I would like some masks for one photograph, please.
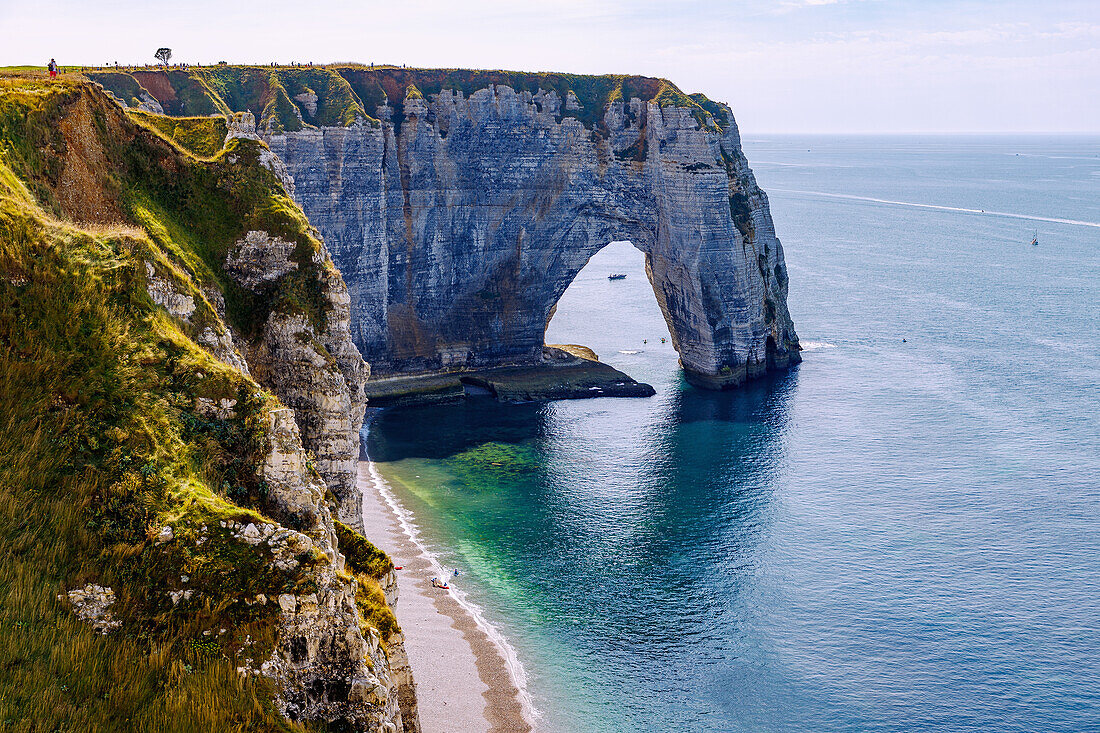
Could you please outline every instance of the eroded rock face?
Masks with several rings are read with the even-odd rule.
[[[193,296],[179,292],[171,281],[158,275],[152,263],[145,262],[147,281],[147,291],[154,303],[163,307],[173,316],[185,320],[190,320],[196,306]]]
[[[200,292],[189,279],[160,265],[146,265],[146,288],[152,300],[193,331],[213,356],[244,370],[276,394],[285,406],[269,411],[268,450],[259,473],[267,487],[264,512],[279,523],[227,525],[236,541],[270,550],[275,568],[286,570],[303,569],[310,592],[271,599],[280,609],[275,652],[257,668],[241,667],[241,674],[262,673],[277,682],[276,707],[291,720],[324,721],[341,729],[369,731],[418,731],[415,689],[400,633],[382,641],[374,629],[361,626],[355,599],[357,581],[344,572],[345,561],[339,550],[328,493],[335,495],[338,514],[351,527],[362,528],[361,498],[356,485],[359,431],[365,405],[363,386],[369,372],[349,334],[349,297],[338,274],[322,248],[312,261],[324,303],[323,328],[302,313],[272,311],[258,337],[251,342],[233,334],[224,324],[225,302],[219,291]],[[255,230],[229,251],[226,270],[240,285],[256,292],[300,267],[293,258],[298,244]],[[118,625],[106,610],[114,598],[109,589],[90,588],[68,594],[76,612],[104,633]],[[221,418],[233,416],[237,401],[201,399],[195,406],[199,414]],[[192,590],[170,591],[173,604],[191,598]],[[161,543],[174,541],[172,527],[165,526],[155,540]],[[301,564],[304,553],[324,558]]]
[[[352,338],[377,375],[538,362],[551,309],[590,256],[611,241],[628,239],[646,254],[647,271],[689,377],[702,386],[723,388],[799,360],[797,338],[786,306],[787,274],[781,245],[775,235],[766,195],[759,189],[742,152],[736,125],[728,108],[720,108],[725,120],[697,119],[690,109],[631,100],[611,103],[597,133],[562,112],[580,109],[575,95],[562,100],[555,92],[518,93],[505,86],[489,86],[466,97],[449,89],[427,99],[406,98],[399,114],[385,104],[376,111],[383,124],[313,129],[266,136],[294,179],[296,199],[323,236],[350,292]]]
[[[345,287],[329,260],[319,254],[317,262],[321,288],[327,304],[324,329],[319,331],[304,313],[272,312],[263,330],[262,339],[248,347],[248,359],[257,378],[275,392],[283,403],[294,409],[304,446],[315,455],[317,469],[336,499],[340,521],[358,530],[362,529],[361,496],[356,484],[356,463],[359,453],[359,432],[366,405],[363,387],[370,371],[351,339],[349,327],[349,298]],[[267,243],[248,258],[249,263],[271,262],[273,269],[291,270],[286,264],[285,243],[264,233],[256,233],[255,241]],[[252,267],[235,267],[226,269],[244,285],[262,280],[262,275],[252,276]]]
[[[292,271],[297,269],[298,265],[292,258],[298,246],[296,242],[287,241],[262,231],[250,231],[229,250],[225,265],[226,271],[242,286],[256,293],[264,283],[272,282]]]
[[[285,408],[270,412],[271,448],[260,473],[268,485],[269,511],[275,516],[300,527],[296,533],[280,529],[268,533],[273,547],[289,546],[284,561],[289,563],[297,552],[315,548],[329,557],[329,562],[310,565],[312,592],[301,595],[285,594],[277,599],[281,612],[277,647],[271,658],[261,664],[259,672],[276,680],[281,693],[275,704],[291,720],[323,720],[367,731],[403,730],[403,712],[415,718],[415,708],[402,710],[398,696],[409,681],[403,639],[397,634],[383,645],[371,628],[364,636],[355,603],[355,580],[342,574],[344,558],[339,553],[332,518],[324,500],[324,481],[309,466],[293,411]],[[239,532],[242,542],[264,542],[265,530],[250,525]]]
[[[152,262],[145,262],[146,289],[154,303],[165,308],[169,314],[195,328],[194,339],[214,357],[249,375],[249,368],[237,347],[229,330],[224,324],[225,312],[224,299],[220,292],[213,289],[201,294],[187,279],[169,272],[161,272]],[[201,304],[204,318],[197,317],[196,312]]]

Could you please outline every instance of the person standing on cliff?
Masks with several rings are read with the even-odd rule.
[[[56,79],[58,75],[58,66],[55,60],[52,57],[47,66],[50,79]]]

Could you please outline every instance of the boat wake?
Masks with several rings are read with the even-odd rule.
[[[769,190],[777,192],[850,200],[863,201],[882,204],[956,212],[1006,218],[1100,228],[1100,222],[1095,222],[1029,215],[1016,213],[985,210],[961,207],[953,207],[921,203],[890,200],[871,197],[813,191],[774,188]]]
[[[482,609],[469,599],[465,593],[452,584],[449,591],[456,601],[471,617],[475,623],[498,649],[504,661],[511,680],[517,691],[517,696],[525,720],[535,729],[539,714],[527,689],[527,675],[515,650],[501,632],[485,618]],[[429,550],[422,540],[412,515],[401,504],[372,460],[360,457],[366,461],[371,484],[396,516],[404,534],[431,564],[438,578],[448,578],[448,571],[440,561],[437,555]],[[370,418],[361,432],[367,433]]]

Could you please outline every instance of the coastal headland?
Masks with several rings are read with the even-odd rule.
[[[729,107],[650,77],[364,67],[219,67],[97,71],[54,79],[22,70],[0,76],[0,339],[0,413],[6,418],[4,503],[39,508],[21,524],[0,524],[0,544],[21,558],[0,568],[0,639],[22,659],[58,658],[66,674],[41,664],[0,685],[0,706],[32,689],[43,727],[94,729],[116,718],[204,731],[246,726],[296,730],[303,724],[386,733],[440,730],[528,730],[532,719],[515,653],[458,589],[440,594],[423,585],[432,560],[394,503],[364,512],[358,435],[368,398],[379,405],[481,390],[504,402],[654,394],[583,347],[543,343],[557,301],[590,257],[611,241],[629,239],[646,256],[646,272],[689,382],[724,390],[799,361],[799,345],[786,307],[787,273],[765,195],[755,184]],[[395,617],[399,571],[374,536],[408,569],[407,610]],[[453,728],[441,710],[452,701],[465,727]],[[147,699],[112,691],[156,688]],[[68,678],[92,681],[88,689],[57,684]]]
[[[175,118],[217,115],[227,120],[229,135],[263,139],[280,163],[286,187],[323,238],[349,290],[353,340],[377,378],[541,364],[546,326],[561,295],[592,255],[613,241],[628,240],[646,255],[646,272],[689,381],[707,389],[727,389],[799,361],[798,340],[786,306],[788,275],[766,197],[745,159],[732,110],[702,94],[686,94],[668,80],[630,75],[585,76],[568,74],[336,65],[325,67],[217,67],[93,72],[88,75],[128,108]],[[162,129],[182,141],[188,134],[169,120]]]

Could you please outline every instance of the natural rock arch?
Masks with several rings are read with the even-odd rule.
[[[324,235],[352,296],[353,334],[375,377],[538,361],[549,311],[589,258],[610,241],[629,240],[646,255],[647,271],[689,380],[704,387],[727,387],[798,360],[798,342],[786,308],[787,273],[766,200],[745,161],[731,113],[719,124],[709,115],[703,127],[691,109],[634,101],[609,103],[598,134],[562,112],[558,95],[522,93],[496,85],[468,96],[445,89],[430,100],[408,95],[398,111],[380,106],[381,127],[329,128],[268,136],[269,143],[289,167],[299,203]]]
[[[742,152],[736,125],[729,108],[700,94],[686,95],[666,80],[649,77],[349,66],[320,69],[220,67],[168,74],[94,74],[121,99],[135,99],[135,88],[174,114],[227,113],[231,135],[261,134],[285,165],[269,160],[312,222],[321,232],[351,292],[352,332],[375,377],[535,361],[540,358],[541,330],[555,293],[591,253],[615,237],[633,240],[647,255],[651,280],[690,380],[717,389],[799,360],[799,344],[786,307],[787,273],[764,193],[760,190]]]

